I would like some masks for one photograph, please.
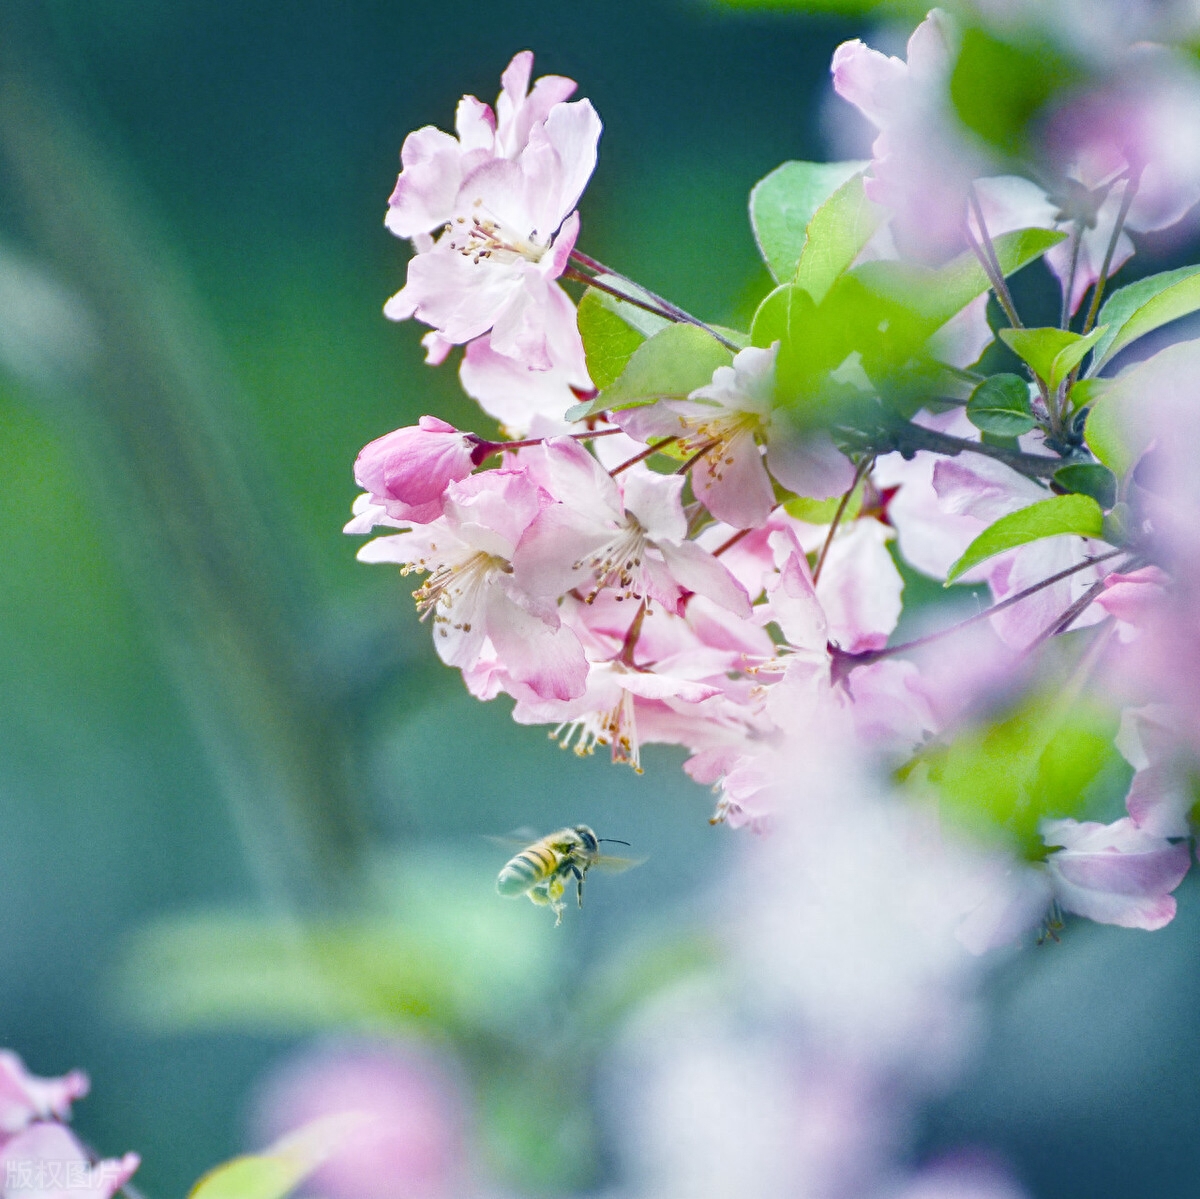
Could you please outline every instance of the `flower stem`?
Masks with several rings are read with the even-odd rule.
[[[650,457],[672,443],[678,440],[677,436],[673,435],[656,443],[613,468],[609,473],[613,477],[630,467]]]
[[[746,528],[737,531],[713,551],[713,556],[718,557],[746,537],[752,530]]]
[[[814,567],[812,577],[814,588],[818,582],[827,556],[838,528],[851,498],[874,463],[874,456],[863,457],[856,469],[852,483],[840,500]]]
[[[1107,283],[1113,257],[1127,218],[1129,210],[1140,183],[1140,170],[1136,171],[1131,170],[1127,177],[1117,218],[1108,244],[1100,273],[1095,286],[1090,306],[1082,330],[1083,336],[1090,332],[1095,322]]]
[[[1068,275],[1063,287],[1062,305],[1060,311],[1060,329],[1069,330],[1071,314],[1070,300],[1073,292],[1082,240],[1083,222],[1077,219],[1073,224],[1073,232],[1072,249]]]
[[[968,199],[979,226],[981,245],[972,232],[969,219],[965,223],[966,234],[970,244],[980,261],[992,287],[1013,328],[1018,329],[1023,328],[1023,324],[1017,312],[994,247],[975,188],[971,185],[968,192]]]

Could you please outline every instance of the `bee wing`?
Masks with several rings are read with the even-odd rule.
[[[525,849],[540,839],[540,834],[534,829],[527,827],[522,827],[504,835],[483,835],[485,840],[509,850],[517,852]]]
[[[647,858],[634,858],[604,854],[596,856],[591,867],[607,873],[619,873],[644,864]]]

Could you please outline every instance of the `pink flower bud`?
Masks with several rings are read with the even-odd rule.
[[[444,494],[449,485],[471,474],[475,466],[474,454],[482,442],[471,433],[463,433],[435,417],[423,415],[417,425],[398,429],[368,444],[355,461],[355,480],[384,506],[392,518],[426,524],[440,516],[444,509]]]

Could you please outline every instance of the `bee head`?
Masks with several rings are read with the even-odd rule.
[[[595,834],[591,828],[585,825],[575,826],[574,830],[579,836],[586,851],[590,853],[598,852],[598,840]]]

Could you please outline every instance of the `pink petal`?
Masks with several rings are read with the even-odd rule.
[[[526,610],[512,599],[514,588],[501,580],[501,586],[490,589],[486,619],[487,632],[505,669],[519,682],[526,684],[539,696],[545,699],[569,700],[583,694],[586,688],[588,668],[582,646],[573,632],[564,625],[552,628],[542,619]]]
[[[683,541],[687,535],[687,521],[683,511],[681,497],[686,481],[682,475],[660,475],[650,471],[633,468],[623,476],[623,500],[625,509],[635,517],[653,541]]]
[[[694,542],[685,540],[678,543],[661,542],[658,547],[673,579],[684,588],[708,598],[722,607],[747,619],[751,612],[750,602],[745,590],[733,577],[720,561]]]
[[[701,458],[692,468],[692,482],[697,497],[713,516],[737,528],[756,528],[765,524],[775,505],[774,491],[753,432],[745,431],[737,434],[727,444],[716,475],[708,457]]]
[[[396,236],[408,238],[438,229],[451,218],[462,175],[461,159],[462,149],[455,138],[431,125],[408,134],[401,151],[402,171],[391,196],[385,220],[386,227]]]
[[[887,549],[890,531],[877,520],[857,520],[834,537],[822,569],[817,594],[828,620],[830,640],[849,652],[883,647],[898,621],[902,605],[903,582]]]

